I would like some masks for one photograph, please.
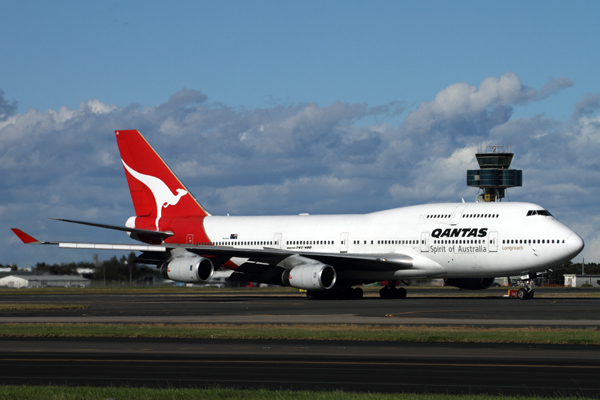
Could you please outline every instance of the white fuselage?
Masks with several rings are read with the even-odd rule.
[[[542,271],[570,260],[583,249],[583,241],[577,234],[550,215],[528,215],[529,210],[545,211],[541,206],[528,203],[447,203],[412,206],[367,214],[347,215],[310,215],[237,217],[209,216],[204,219],[204,228],[211,241],[218,245],[240,248],[279,248],[301,253],[306,252],[364,254],[374,254],[391,257],[395,254],[413,257],[414,268],[368,273],[368,278],[383,279],[497,277]],[[345,277],[353,279],[367,279],[366,272],[347,271]],[[245,260],[232,259],[238,265]]]

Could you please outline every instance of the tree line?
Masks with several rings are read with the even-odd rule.
[[[93,281],[118,282],[135,285],[152,283],[160,276],[160,272],[156,268],[143,265],[139,265],[135,262],[136,258],[136,254],[132,252],[127,256],[124,255],[119,258],[115,256],[107,260],[96,263],[90,262],[75,262],[67,263],[49,264],[42,262],[35,265],[34,269],[36,274],[65,275],[80,275]],[[87,272],[78,273],[83,270]]]
[[[587,275],[600,275],[600,264],[596,263],[573,263],[570,261],[565,263],[560,266],[552,268],[552,271],[548,271],[547,275],[544,275],[551,281],[553,281],[558,284],[564,284],[564,274],[572,274],[581,275],[583,271]]]

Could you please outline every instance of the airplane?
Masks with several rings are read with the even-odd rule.
[[[360,284],[388,281],[380,291],[380,297],[386,299],[406,298],[407,291],[398,284],[407,280],[444,278],[446,285],[475,290],[491,287],[495,277],[521,275],[532,278],[537,273],[569,261],[582,251],[584,243],[581,237],[556,219],[544,208],[536,204],[517,202],[450,203],[418,205],[362,214],[345,215],[221,216],[211,214],[195,198],[138,130],[116,130],[116,137],[135,212],[122,226],[65,219],[61,221],[123,231],[140,244],[89,243],[40,241],[19,229],[11,229],[24,243],[57,245],[62,248],[138,251],[137,263],[156,265],[165,279],[188,283],[207,283],[220,267],[231,269],[230,280],[288,286],[306,290],[308,297],[314,299],[358,299],[364,296]],[[517,292],[520,299],[533,298],[531,286],[527,284]]]

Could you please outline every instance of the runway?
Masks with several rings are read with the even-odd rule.
[[[99,339],[91,338],[47,339],[0,338],[0,384],[17,384],[121,385],[157,387],[223,387],[391,392],[444,393],[474,393],[520,395],[563,395],[598,396],[600,392],[600,346],[413,343],[273,340]],[[376,298],[342,301],[310,301],[300,294],[250,295],[224,291],[207,293],[141,294],[110,294],[36,295],[3,293],[0,297],[1,304],[84,304],[90,308],[79,310],[27,311],[0,311],[0,322],[199,323],[275,323],[437,325],[496,326],[536,326],[588,328],[600,326],[600,298],[568,297],[536,298],[530,301],[501,298],[504,291],[492,292],[489,296],[473,298],[432,291],[402,300],[384,300]]]
[[[348,391],[528,395],[560,396],[564,395],[597,396],[600,391],[600,383],[597,378],[600,372],[599,349],[585,346],[539,346],[394,343],[234,340],[78,339],[5,339],[1,340],[0,361],[1,369],[0,384],[45,384],[139,386],[154,387],[227,387],[306,390],[341,390]]]

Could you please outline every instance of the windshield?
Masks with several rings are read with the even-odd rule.
[[[548,216],[552,216],[550,212],[546,210],[529,210],[527,214],[527,216],[537,215]]]

